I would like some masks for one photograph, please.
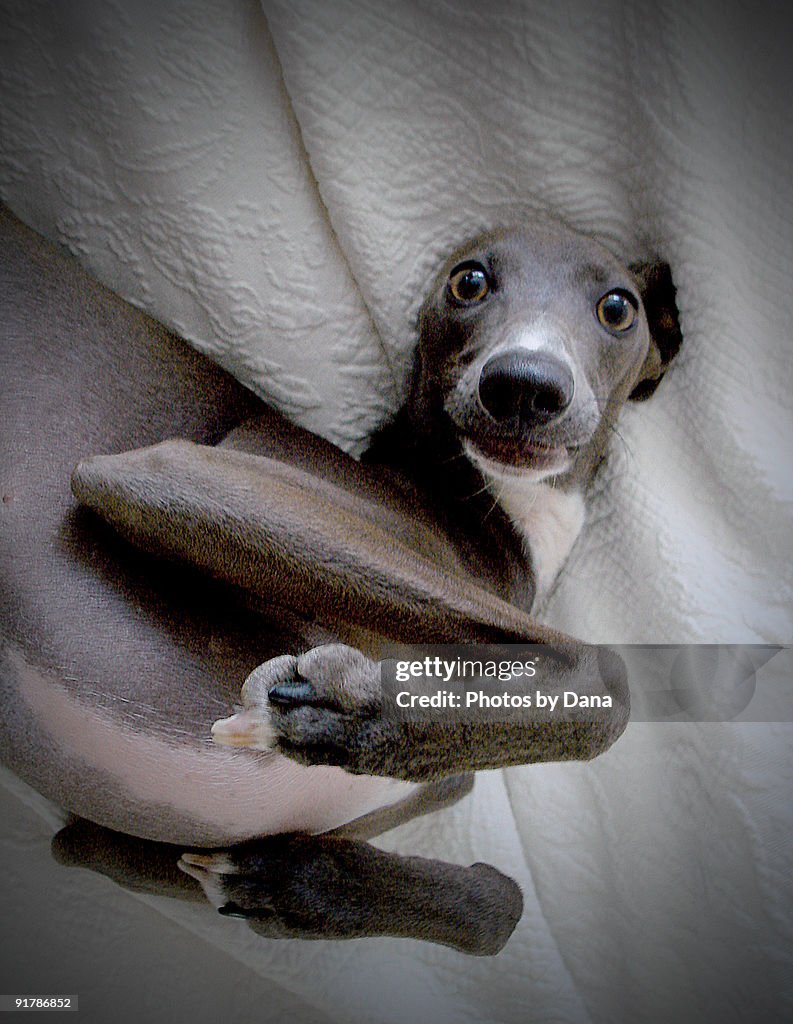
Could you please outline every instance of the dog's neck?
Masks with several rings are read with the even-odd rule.
[[[557,487],[554,481],[532,481],[516,476],[487,481],[489,491],[504,510],[521,539],[532,566],[535,582],[535,603],[540,603],[548,596],[585,523],[585,501],[581,490]]]
[[[535,482],[522,476],[489,478],[465,456],[456,434],[450,429],[442,437],[438,428],[429,437],[404,410],[376,435],[364,458],[367,462],[385,465],[402,475],[428,499],[443,530],[454,543],[466,567],[493,591],[526,611],[548,594],[584,523],[583,488],[557,485],[552,480]]]

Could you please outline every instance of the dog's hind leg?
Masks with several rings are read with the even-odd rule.
[[[504,946],[521,915],[523,898],[517,885],[491,866],[479,863],[466,867],[435,860],[390,854],[340,832],[319,836],[281,835],[248,842],[226,850],[185,852],[180,848],[124,835],[76,818],[53,838],[52,848],[55,859],[66,866],[86,868],[105,875],[124,888],[203,903],[205,897],[223,916],[244,918],[254,931],[266,938],[349,939],[376,935],[411,938],[443,944],[473,955],[494,955]]]
[[[375,936],[412,938],[442,944],[473,955],[493,955],[503,947],[521,917],[523,901],[518,885],[489,865],[478,863],[465,867],[441,861],[384,852],[367,843],[332,835],[312,836],[276,836],[218,853],[184,854],[179,864],[201,882],[209,899],[224,915],[244,918],[255,931],[266,937],[341,939]]]

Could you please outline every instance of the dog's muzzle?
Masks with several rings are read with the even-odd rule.
[[[482,369],[478,385],[479,399],[486,412],[499,423],[511,421],[523,428],[548,424],[566,411],[572,402],[574,391],[574,377],[565,363],[549,354],[522,350],[499,353],[489,359]]]

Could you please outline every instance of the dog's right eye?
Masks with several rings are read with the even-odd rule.
[[[450,293],[456,301],[467,304],[480,302],[487,296],[490,290],[490,286],[485,268],[481,264],[474,262],[466,262],[455,267],[449,276],[448,287]]]

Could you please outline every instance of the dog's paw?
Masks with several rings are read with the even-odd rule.
[[[365,934],[370,923],[368,908],[378,895],[367,891],[368,876],[373,873],[371,862],[385,855],[363,843],[322,836],[283,835],[253,841],[222,851],[183,852],[177,866],[200,884],[208,901],[222,916],[243,919],[258,934],[271,938],[348,938]]]
[[[298,657],[287,655],[270,660],[257,668],[247,679],[242,690],[243,710],[214,724],[212,730],[213,740],[224,745],[261,750],[277,750],[306,764],[329,764],[343,766],[352,771],[367,771],[372,748],[386,731],[383,723],[378,727],[381,704],[380,666],[353,648],[342,644],[330,644],[315,648]]]
[[[211,729],[212,737],[216,743],[226,746],[263,750],[270,750],[277,746],[277,737],[270,720],[269,690],[281,683],[287,684],[294,679],[298,659],[290,655],[284,655],[272,659],[257,667],[246,679],[241,692],[242,709],[229,717],[215,721]]]
[[[330,835],[311,836],[294,834],[254,840],[223,851],[184,852],[177,865],[200,884],[210,903],[224,916],[243,919],[253,931],[268,938],[345,939],[382,935],[406,937],[444,944],[475,955],[493,955],[503,947],[521,916],[523,898],[517,884],[489,865],[477,863],[468,867],[415,857],[405,857],[377,849],[366,842]]]
[[[223,916],[244,919],[254,931],[271,938],[308,938],[337,937],[334,918],[335,902],[332,876],[337,869],[334,843],[322,845],[308,837],[276,836],[223,851],[209,852],[184,852],[178,862],[178,867],[200,884],[209,903]]]

